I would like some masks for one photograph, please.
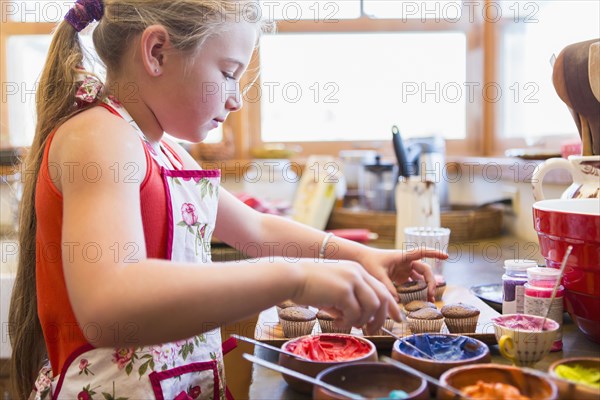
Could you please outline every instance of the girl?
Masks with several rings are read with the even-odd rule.
[[[26,164],[29,173],[22,206],[20,267],[11,305],[11,338],[17,399],[26,398],[35,380],[36,398],[190,399],[225,397],[219,326],[254,314],[286,299],[332,311],[340,326],[380,327],[387,315],[400,320],[393,283],[423,277],[429,282],[431,296],[435,285],[430,268],[418,260],[423,257],[445,258],[445,254],[428,249],[404,253],[371,249],[275,216],[258,214],[219,187],[219,171],[202,170],[178,144],[164,137],[164,131],[186,141],[199,142],[214,128],[242,106],[238,84],[247,67],[260,33],[268,29],[246,0],[78,0],[57,28],[41,78],[37,102],[37,133]],[[105,87],[82,70],[83,58],[78,32],[95,20],[99,22],[93,33],[94,45],[108,72]],[[216,264],[210,263],[210,240],[213,232],[227,244],[271,255],[265,259]],[[301,249],[303,258],[293,264],[281,257],[284,244],[293,242]],[[340,261],[319,262],[326,254]],[[315,242],[321,251],[314,255]],[[50,363],[40,369],[45,358]]]

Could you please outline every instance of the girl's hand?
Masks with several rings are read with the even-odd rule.
[[[381,327],[388,315],[396,321],[401,321],[400,313],[395,300],[384,284],[376,279],[359,264],[351,261],[325,260],[318,261],[305,261],[301,266],[301,278],[292,300],[300,304],[311,305],[325,310],[334,316],[336,324],[340,327],[345,328],[352,326],[358,327],[367,326],[367,331],[372,333]]]
[[[431,267],[427,264],[421,261],[422,258],[436,258],[444,260],[449,256],[445,253],[434,249],[420,248],[408,251],[392,250],[384,250],[369,248],[361,253],[361,257],[359,261],[367,271],[385,285],[396,301],[399,301],[397,291],[393,283],[402,284],[410,279],[415,280],[421,279],[426,281],[428,285],[428,296],[433,302],[436,283]]]

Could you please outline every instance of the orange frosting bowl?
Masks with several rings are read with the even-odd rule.
[[[305,359],[296,358],[285,354],[279,354],[279,365],[299,372],[309,376],[315,377],[322,371],[333,366],[366,361],[377,361],[377,354],[375,345],[365,338],[347,334],[334,334],[307,335],[287,341],[282,345],[282,349],[297,354]],[[299,392],[308,394],[312,393],[313,388],[311,384],[283,374],[284,379],[290,387]]]
[[[507,385],[518,390],[522,396],[528,397],[532,399],[539,399],[554,400],[558,398],[558,393],[556,385],[549,379],[529,373],[518,367],[494,364],[480,364],[456,367],[443,373],[440,380],[443,384],[448,385],[462,391],[465,388],[476,384],[480,381],[487,384],[496,384]],[[444,389],[440,388],[437,394],[437,398],[441,400],[455,399],[455,395]],[[473,399],[489,399],[489,396],[477,396],[471,395]],[[508,387],[503,388],[507,391]]]

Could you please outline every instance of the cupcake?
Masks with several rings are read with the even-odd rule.
[[[326,333],[342,333],[349,334],[352,328],[350,327],[346,329],[342,329],[338,328],[334,325],[334,317],[328,313],[320,309],[316,316],[318,322],[321,329],[321,332]]]
[[[426,282],[421,280],[414,281],[410,281],[406,282],[398,287],[397,289],[402,305],[407,304],[414,300],[418,300],[427,301],[427,295],[428,287]]]
[[[383,327],[384,328],[390,331],[392,331],[394,326],[394,321],[392,318],[388,317],[387,317],[384,322]],[[376,336],[378,336],[389,335],[382,330],[380,329],[373,334]]]
[[[291,338],[310,334],[316,322],[316,313],[307,308],[299,307],[289,307],[282,310],[280,314],[280,322],[282,326],[285,337]]]
[[[436,279],[435,297],[435,301],[441,301],[442,299],[443,293],[445,292],[446,288],[446,283],[442,278],[439,280]]]
[[[440,311],[436,309],[426,307],[408,314],[407,319],[410,329],[413,334],[422,333],[439,333],[444,321],[444,317]]]
[[[436,309],[437,307],[433,303],[426,301],[418,300],[414,300],[403,306],[406,313],[409,313],[414,312],[420,309],[425,308],[429,308]]]
[[[444,317],[447,328],[450,333],[475,333],[477,322],[480,314],[480,310],[473,306],[462,303],[458,303],[456,304],[449,304],[442,307],[441,312]]]
[[[286,300],[276,305],[277,312],[278,316],[279,316],[282,310],[291,307],[297,307],[308,308],[308,307],[303,305],[299,305],[290,300]]]

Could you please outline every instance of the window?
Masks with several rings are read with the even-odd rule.
[[[50,22],[55,23],[61,21],[64,16],[68,11],[74,2],[66,1],[42,0],[21,0],[17,1],[2,1],[2,12],[3,16],[2,21],[4,23],[9,21],[23,23],[39,23]]]
[[[589,0],[409,0],[261,0],[264,16],[278,20],[278,34],[264,36],[252,67],[260,70],[259,81],[246,87],[244,108],[230,117],[227,124],[235,133],[236,157],[248,158],[252,148],[275,142],[302,145],[305,155],[317,153],[336,155],[343,149],[362,148],[377,149],[385,155],[393,155],[390,143],[392,125],[397,123],[405,137],[439,135],[445,138],[448,153],[460,155],[498,155],[508,147],[519,147],[578,136],[571,116],[552,86],[550,58],[569,44],[598,37],[600,33],[600,2]],[[41,68],[52,30],[72,5],[72,1],[22,0],[0,2],[0,76],[2,83],[0,138],[2,147],[29,144],[34,133],[33,92]],[[209,135],[209,141],[220,141],[222,134],[216,131]]]
[[[391,155],[391,127],[398,124],[405,138],[440,136],[448,141],[448,147],[471,154],[477,153],[481,143],[475,138],[483,132],[481,116],[483,112],[482,94],[474,94],[473,83],[481,83],[483,78],[482,1],[477,8],[479,15],[460,1],[399,1],[379,0],[311,2],[304,1],[307,18],[286,19],[283,12],[278,15],[278,34],[263,36],[259,49],[260,81],[248,89],[245,98],[247,119],[252,137],[249,146],[259,146],[274,142],[300,144],[305,154],[324,153],[337,155],[338,150],[356,148],[377,148],[384,154]],[[321,13],[321,19],[315,20],[315,13],[306,4],[323,7],[324,2],[331,8],[348,6],[340,16]],[[349,4],[355,6],[352,13]]]
[[[11,60],[7,66],[7,80],[5,85],[7,104],[9,113],[8,124],[8,129],[11,134],[9,143],[13,146],[28,146],[32,143],[35,130],[35,92],[37,88],[36,83],[41,72],[51,40],[50,35],[19,35],[8,38],[6,49],[7,59]]]
[[[348,19],[360,17],[361,12],[360,8],[361,4],[361,0],[266,0],[260,0],[262,13],[263,17],[272,20],[299,21],[303,20],[308,21],[322,21],[335,22],[340,19]]]
[[[291,141],[338,141],[387,140],[391,138],[391,126],[397,124],[412,137],[439,135],[450,139],[464,139],[466,135],[465,115],[466,103],[463,93],[466,80],[466,42],[464,33],[448,32],[426,33],[371,33],[279,34],[265,37],[261,44],[261,94],[262,140],[266,142]],[[422,50],[438,48],[437,52]]]
[[[21,1],[1,1],[0,6],[0,17],[2,25],[0,32],[0,50],[2,90],[0,137],[0,147],[25,147],[31,145],[35,132],[36,119],[35,108],[35,97],[39,79],[51,41],[51,32],[57,22],[61,20],[74,2],[68,1],[59,2],[47,0],[40,1],[25,0]],[[105,74],[101,62],[94,57],[93,46],[90,34],[84,31],[80,37],[87,55],[86,68],[96,73],[102,78]],[[208,143],[216,143],[222,140],[222,126],[211,132],[206,141]]]
[[[377,18],[396,18],[404,20],[411,19],[428,19],[439,20],[444,19],[450,21],[454,20],[459,21],[463,14],[463,6],[461,1],[451,0],[442,0],[422,2],[401,0],[397,1],[381,0],[364,0],[364,13],[370,17]]]
[[[555,1],[524,2],[513,4],[512,9],[504,9],[505,20],[497,25],[500,34],[499,79],[501,92],[499,109],[500,113],[498,132],[500,138],[512,139],[517,138],[525,138],[526,144],[542,144],[553,137],[577,136],[576,126],[566,106],[557,95],[552,82],[552,66],[550,60],[553,55],[557,56],[563,48],[570,44],[600,37],[600,1]]]
[[[265,37],[261,44],[261,78],[265,84],[261,100],[247,104],[259,116],[254,118],[254,146],[273,141],[301,143],[309,152],[320,151],[335,152],[344,148],[388,148],[389,130],[392,124],[398,124],[406,136],[440,135],[446,139],[451,154],[500,155],[506,148],[540,144],[556,148],[561,139],[577,137],[576,128],[567,108],[557,95],[552,84],[550,58],[569,44],[600,37],[600,1],[543,0],[535,1],[408,1],[362,0],[360,17],[340,19],[335,23],[324,21],[280,21],[278,35]],[[415,97],[394,107],[393,93],[403,93],[405,100],[415,81],[419,90]],[[413,65],[433,67],[412,70],[401,60],[411,60]],[[345,144],[337,142],[325,148],[318,142],[346,140]],[[463,88],[463,96],[456,99],[457,88]],[[325,103],[326,96],[338,101]]]

